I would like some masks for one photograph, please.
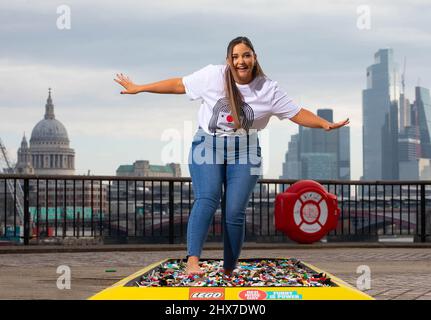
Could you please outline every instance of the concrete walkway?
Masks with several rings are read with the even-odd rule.
[[[150,264],[166,258],[183,258],[186,254],[184,245],[145,245],[124,246],[70,247],[46,246],[16,247],[0,247],[0,299],[85,299],[129,275]],[[242,252],[241,258],[267,258],[294,257],[333,274],[355,287],[357,280],[362,274],[357,272],[358,266],[368,266],[371,271],[371,289],[364,292],[378,299],[431,300],[431,245],[414,244],[401,246],[393,244],[388,245],[378,244],[320,244],[311,246],[254,244],[247,243]],[[58,290],[57,285],[57,270],[58,266],[68,266],[71,271],[71,289]],[[205,248],[202,258],[222,258],[222,251],[219,244],[210,244]],[[107,269],[115,269],[116,272],[106,272]]]

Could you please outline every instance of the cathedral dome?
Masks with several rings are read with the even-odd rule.
[[[69,143],[68,135],[66,129],[63,124],[59,121],[55,119],[54,110],[54,106],[52,102],[51,96],[51,92],[49,92],[49,96],[47,100],[46,106],[46,112],[44,118],[36,124],[32,131],[30,141],[31,144],[59,144],[68,145]]]
[[[32,132],[30,141],[32,144],[35,143],[51,142],[64,143],[68,144],[69,142],[68,135],[66,129],[63,124],[59,121],[55,119],[43,119],[37,123]]]
[[[51,89],[49,89],[49,94],[45,108],[45,113],[44,118],[36,124],[32,131],[30,141],[30,146],[28,146],[27,141],[24,134],[21,146],[18,150],[18,161],[16,167],[16,171],[20,173],[47,175],[73,175],[75,171],[75,151],[69,145],[70,141],[65,127],[61,122],[55,119],[54,111],[54,107],[51,96]]]

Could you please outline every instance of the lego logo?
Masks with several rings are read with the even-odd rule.
[[[190,288],[189,294],[190,300],[223,300],[224,298],[224,288],[220,288],[208,289],[206,290],[202,288]]]
[[[192,294],[191,298],[205,299],[218,298],[222,297],[222,294],[220,293],[196,293]]]

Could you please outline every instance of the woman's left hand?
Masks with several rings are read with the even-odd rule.
[[[335,123],[331,123],[329,122],[322,128],[326,131],[330,131],[334,129],[337,129],[344,126],[349,124],[349,118],[346,119],[346,120]]]

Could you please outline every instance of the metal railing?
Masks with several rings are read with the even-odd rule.
[[[193,192],[190,178],[152,178],[105,176],[48,176],[5,174],[0,174],[0,240],[10,240],[26,244],[37,243],[49,239],[64,239],[97,238],[106,243],[183,243],[186,239],[187,220],[193,205]],[[431,181],[343,181],[318,181],[331,193],[336,194],[341,212],[336,230],[329,232],[326,241],[376,241],[383,236],[409,236],[419,243],[429,241],[431,216]],[[290,240],[274,228],[274,204],[276,195],[296,181],[291,180],[269,179],[260,179],[253,192],[246,213],[246,241],[266,242],[285,242]],[[220,206],[214,217],[208,236],[208,241],[219,241],[223,235]],[[18,203],[23,203],[24,211],[24,222],[19,221]],[[19,192],[18,186],[22,187],[23,193]]]

